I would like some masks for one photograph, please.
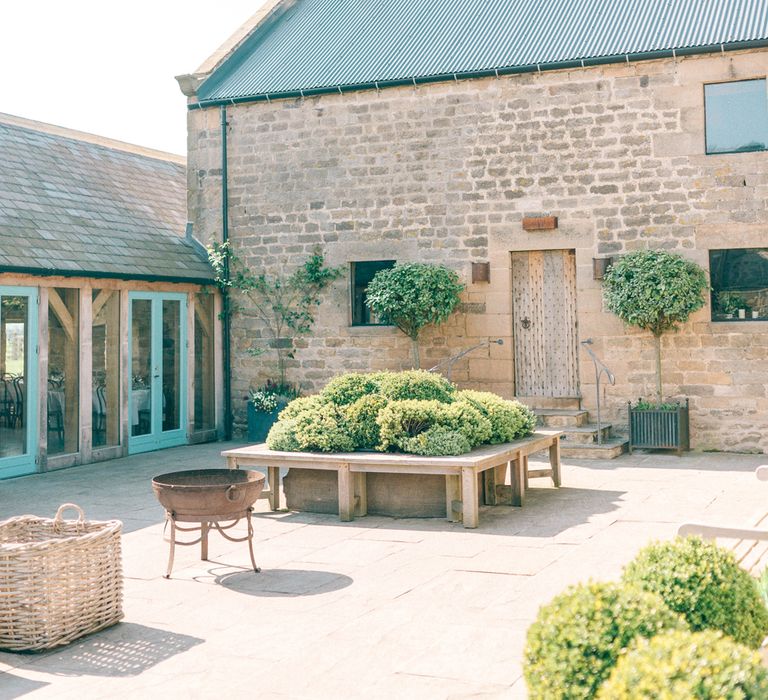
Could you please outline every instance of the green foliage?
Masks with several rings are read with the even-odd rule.
[[[299,389],[296,385],[285,383],[280,383],[269,380],[261,387],[255,390],[250,390],[250,401],[258,411],[270,413],[276,410],[281,406],[285,406],[286,403],[298,397],[300,393]]]
[[[379,411],[387,405],[388,401],[383,396],[376,394],[371,394],[362,397],[344,407],[347,426],[357,449],[375,449],[380,441],[380,433],[377,418]]]
[[[528,630],[524,661],[524,672],[531,700],[573,700],[593,698],[623,651],[634,640],[641,637],[650,638],[661,632],[686,628],[684,620],[667,608],[658,596],[632,588],[612,583],[590,583],[571,587],[540,609],[536,620]]]
[[[282,419],[282,412],[280,420],[272,425],[266,439],[266,444],[270,450],[292,452],[301,451],[300,444],[296,437],[296,417]]]
[[[738,564],[732,552],[695,536],[668,542],[654,543],[643,549],[624,571],[624,580],[661,596],[670,609],[683,615],[693,631],[708,629],[720,630],[738,642],[756,649],[768,633],[768,611],[760,597],[755,581]]]
[[[470,451],[471,447],[470,443],[462,432],[436,424],[416,436],[404,440],[405,452],[426,456],[460,455]]]
[[[272,428],[267,437],[267,444],[270,449],[289,450],[285,445],[296,446],[292,451],[351,452],[356,446],[349,429],[342,408],[325,403],[307,408],[297,413],[293,418],[285,419],[281,418]],[[284,424],[286,428],[276,431],[277,427]],[[277,443],[282,447],[272,447]]]
[[[414,367],[419,367],[418,339],[421,329],[428,325],[441,323],[455,311],[460,301],[460,294],[465,289],[456,272],[444,266],[422,263],[399,263],[392,267],[377,272],[366,289],[366,304],[383,322],[395,325],[413,341]]]
[[[741,309],[749,310],[750,306],[744,297],[734,292],[722,291],[715,296],[715,311],[725,314],[735,314]]]
[[[516,401],[508,401],[493,393],[469,390],[463,390],[456,394],[457,401],[467,402],[478,410],[490,421],[492,430],[489,442],[495,444],[509,442],[520,439],[529,435],[535,430],[537,419],[535,413],[528,407]]]
[[[647,401],[641,398],[632,408],[633,411],[650,411],[654,410],[665,411],[675,411],[681,404],[669,402],[663,402],[659,403],[657,402]]]
[[[703,294],[708,288],[706,273],[699,265],[676,254],[661,250],[642,250],[625,255],[610,267],[603,281],[604,296],[607,307],[626,323],[650,331],[657,336],[687,320],[690,314],[702,307],[705,302]]]
[[[412,399],[419,400],[433,400],[445,403],[453,401],[456,390],[454,385],[440,375],[423,370],[410,370],[401,372],[382,372],[371,375],[371,379],[378,386],[378,392],[388,399],[395,401]]]
[[[768,671],[761,663],[759,655],[717,632],[711,631],[692,633],[683,630],[659,635],[649,640],[642,640],[618,661],[609,678],[600,689],[597,697],[604,700],[764,700],[768,697]]]
[[[297,398],[292,401],[282,410],[278,416],[279,420],[289,420],[297,417],[303,412],[307,410],[319,410],[326,404],[325,400],[319,395],[314,395],[310,396]]]
[[[286,383],[285,368],[286,360],[294,356],[293,338],[310,333],[314,321],[314,308],[320,304],[322,291],[342,274],[341,268],[330,268],[325,266],[323,253],[316,249],[308,259],[288,276],[271,276],[251,270],[235,253],[229,242],[223,244],[213,241],[207,249],[209,260],[214,270],[216,281],[220,288],[238,290],[249,297],[252,307],[271,339],[269,346],[276,353],[280,383]],[[261,354],[265,348],[254,348],[251,354]]]
[[[445,430],[463,436],[467,446],[462,452],[468,452],[472,447],[487,441],[490,437],[491,431],[490,423],[478,410],[466,403],[445,404],[434,400],[406,400],[391,402],[379,412],[377,420],[380,427],[380,442],[377,448],[382,451],[395,448],[405,452],[411,452],[415,446],[419,449],[435,449],[436,441],[446,443],[450,440]],[[446,429],[415,441],[421,434],[437,426]],[[463,445],[458,439],[450,437],[451,450]]]
[[[764,603],[768,608],[768,567],[766,567],[761,573],[757,581],[758,589]]]
[[[376,375],[368,374],[351,373],[338,376],[333,379],[325,386],[321,392],[321,396],[326,400],[337,405],[343,405],[352,404],[364,396],[378,392],[378,384],[375,380]]]

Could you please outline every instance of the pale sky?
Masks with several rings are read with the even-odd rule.
[[[124,3],[107,0],[0,0],[0,111],[179,154],[186,154],[186,101],[173,76],[192,72],[259,8],[264,0],[130,0]]]

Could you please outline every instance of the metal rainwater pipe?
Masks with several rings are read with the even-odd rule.
[[[231,387],[232,383],[231,370],[231,338],[229,282],[230,276],[229,258],[225,254],[223,263],[224,281],[222,288],[223,343],[222,352],[224,392],[224,440],[231,440],[233,429],[233,421]],[[221,160],[222,195],[221,208],[221,222],[222,244],[226,245],[229,240],[228,213],[228,173],[227,150],[227,114],[225,105],[220,105]]]

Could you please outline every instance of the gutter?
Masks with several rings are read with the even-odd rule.
[[[188,110],[245,103],[307,97],[317,95],[335,93],[339,94],[367,90],[377,90],[389,87],[416,86],[424,84],[527,73],[625,63],[695,55],[700,55],[748,49],[768,47],[768,38],[748,41],[722,43],[677,49],[668,49],[562,61],[441,74],[353,84],[329,86],[228,98],[204,99],[188,105]]]
[[[231,440],[233,429],[233,418],[231,388],[232,381],[231,362],[231,309],[228,283],[230,279],[229,257],[224,256],[224,284],[221,288],[222,296],[222,330],[223,340],[222,347],[224,406],[224,440]],[[227,244],[229,240],[228,219],[228,169],[227,146],[227,115],[225,105],[220,105],[221,158],[222,190],[221,213],[222,243]]]
[[[115,279],[129,281],[141,281],[192,284],[199,285],[215,285],[215,279],[211,278],[176,276],[165,276],[129,273],[47,268],[42,268],[19,266],[0,265],[0,274],[6,273],[25,274],[43,277],[57,276],[69,278]]]

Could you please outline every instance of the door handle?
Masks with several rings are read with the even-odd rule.
[[[526,317],[521,320],[521,324],[524,329],[528,329],[531,327],[531,323],[530,318]]]

